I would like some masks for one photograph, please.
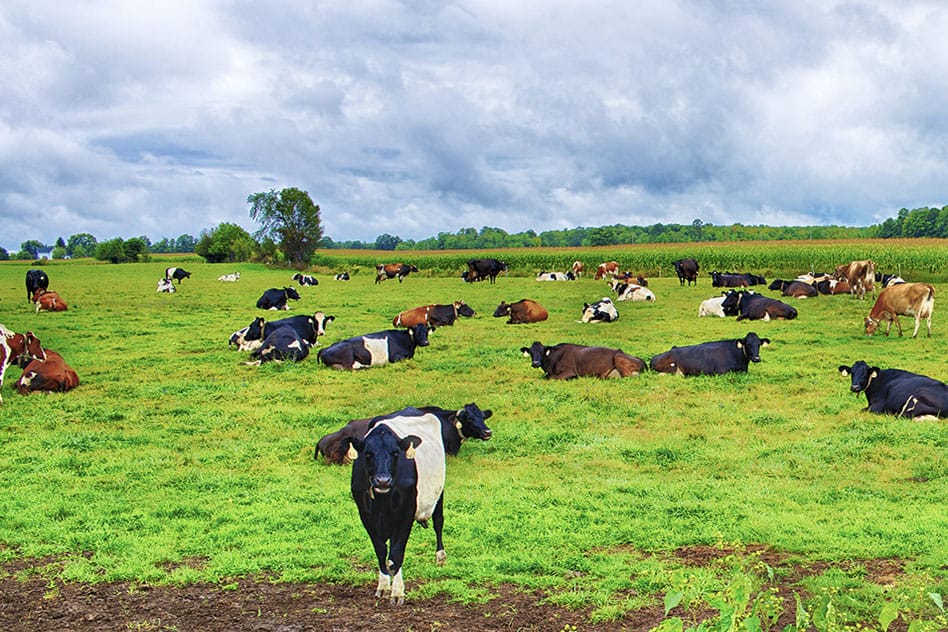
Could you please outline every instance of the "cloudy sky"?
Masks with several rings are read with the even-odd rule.
[[[293,186],[308,191],[320,208],[326,234],[336,240],[374,240],[381,232],[417,239],[465,227],[495,226],[511,232],[612,224],[705,223],[870,225],[895,215],[898,208],[948,204],[948,46],[948,7],[940,0],[849,1],[639,0],[634,2],[477,0],[362,1],[140,0],[3,0],[0,17],[0,244],[14,252],[25,239],[53,240],[86,231],[99,238],[193,234],[227,220],[255,231],[245,199],[252,193]]]

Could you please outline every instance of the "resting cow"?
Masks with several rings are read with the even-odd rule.
[[[163,278],[158,280],[156,292],[159,293],[175,293],[176,289],[172,281],[168,279]]]
[[[45,359],[45,353],[38,339],[30,331],[25,334],[18,334],[0,325],[0,404],[2,404],[2,388],[5,372],[8,366],[16,364],[22,368],[31,360],[36,358]]]
[[[610,282],[610,286],[617,295],[617,301],[648,302],[654,302],[656,299],[655,295],[651,290],[644,286],[629,282],[625,280],[616,279]]]
[[[693,283],[697,285],[698,272],[700,268],[696,260],[692,258],[687,258],[674,261],[673,264],[681,286],[685,286],[686,280],[689,286]]]
[[[839,372],[845,376],[851,376],[851,393],[865,392],[868,404],[866,410],[875,413],[880,413],[912,418],[924,417],[948,417],[948,386],[944,383],[926,376],[898,369],[881,369],[877,367],[870,367],[866,362],[859,360],[850,367],[840,365]]]
[[[782,295],[797,298],[806,298],[817,297],[819,293],[818,289],[813,285],[798,280],[790,281],[786,281],[779,279],[775,279],[768,287],[768,289],[781,291]]]
[[[572,379],[585,376],[604,378],[623,377],[637,375],[646,369],[644,361],[619,349],[563,343],[552,346],[545,346],[539,342],[535,342],[529,347],[522,347],[520,352],[531,358],[532,366],[543,370],[546,379]]]
[[[36,307],[35,312],[46,311],[54,312],[67,311],[68,307],[65,301],[55,292],[39,288],[34,294],[33,300]]]
[[[495,283],[496,278],[500,272],[506,272],[508,268],[506,263],[494,258],[469,259],[467,263],[468,268],[466,276],[462,275],[466,282],[473,282],[488,279],[491,284]]]
[[[733,339],[717,341],[682,347],[672,347],[669,351],[653,356],[650,361],[651,369],[661,373],[672,373],[686,376],[723,374],[730,372],[747,372],[750,362],[760,362],[760,349],[770,343],[769,339],[760,339],[755,332],[750,332],[742,339]]]
[[[442,439],[446,455],[457,456],[464,440],[473,438],[489,441],[493,433],[484,421],[492,416],[492,410],[483,411],[474,403],[469,403],[459,410],[430,406],[417,408],[424,413],[435,415],[441,422]],[[347,464],[356,456],[352,452],[342,448],[344,441],[348,438],[364,438],[372,418],[352,420],[336,432],[325,435],[317,442],[313,458],[318,460],[320,454],[328,464]]]
[[[441,423],[435,415],[410,408],[373,420],[364,438],[346,439],[359,453],[352,466],[351,491],[363,525],[371,539],[378,563],[377,597],[389,596],[392,604],[399,605],[404,602],[405,589],[402,573],[405,551],[412,527],[416,521],[425,526],[432,519],[437,542],[436,560],[443,561],[445,557],[442,535],[443,525],[443,492],[445,480],[445,452],[441,438]]]
[[[25,395],[35,391],[58,392],[65,392],[74,388],[79,385],[79,379],[75,371],[67,365],[61,355],[54,351],[42,347],[39,341],[32,332],[26,332],[26,353],[21,355],[21,363],[26,357],[30,358],[16,384],[16,389],[18,393]],[[40,353],[36,353],[36,348],[40,348]]]
[[[521,299],[521,300],[511,304],[502,301],[493,314],[494,317],[501,317],[508,316],[507,324],[520,324],[540,322],[548,319],[548,311],[538,303],[529,299]]]
[[[190,278],[191,273],[184,270],[184,269],[176,267],[170,267],[165,270],[165,279],[172,279],[177,280],[179,284],[185,278]]]
[[[457,301],[449,305],[436,304],[418,307],[402,312],[393,319],[393,326],[398,327],[412,327],[422,323],[426,324],[433,330],[440,326],[452,326],[459,316],[473,317],[476,312],[463,301]]]
[[[256,308],[267,310],[289,310],[288,300],[300,300],[300,295],[294,287],[285,287],[281,289],[273,288],[266,290],[256,303]]]
[[[318,285],[318,281],[315,277],[297,272],[292,276],[292,280],[296,281],[302,286],[313,286]]]
[[[536,277],[536,281],[570,281],[575,280],[575,277],[571,271],[564,273],[540,271]]]
[[[722,304],[722,309],[726,315],[737,315],[737,320],[762,320],[766,321],[778,319],[790,320],[796,318],[797,310],[793,307],[782,302],[751,291],[743,291],[729,290]]]
[[[331,368],[342,370],[355,370],[413,358],[416,348],[428,346],[428,327],[422,323],[406,330],[388,330],[354,337],[337,342],[319,351],[317,358]]]
[[[723,273],[716,271],[709,272],[712,280],[712,287],[746,287],[750,284],[747,277],[742,274]]]
[[[234,282],[239,281],[240,277],[240,272],[234,272],[236,273],[225,274],[218,277],[218,281],[225,282]]]
[[[580,322],[584,323],[595,322],[615,322],[619,317],[618,311],[612,301],[609,297],[604,297],[600,300],[592,304],[584,303],[583,311]]]
[[[49,285],[49,278],[45,271],[37,269],[31,269],[26,272],[25,280],[27,295],[27,300],[33,302],[32,298],[38,289],[48,289]]]
[[[924,283],[902,283],[883,289],[880,293],[869,315],[864,321],[866,335],[872,335],[881,323],[886,322],[885,336],[888,336],[893,322],[896,324],[900,338],[903,334],[898,315],[915,317],[915,326],[912,338],[916,337],[920,324],[920,319],[925,318],[927,323],[927,335],[931,338],[931,321],[934,305],[934,286]]]
[[[341,281],[348,281],[350,280],[350,276],[348,272],[347,271],[345,272],[339,273],[334,276],[334,280]]]
[[[280,361],[287,360],[297,362],[304,360],[308,355],[312,343],[305,339],[292,327],[287,324],[277,328],[267,335],[259,348],[255,349],[251,355],[251,361],[246,364],[260,364],[272,361]]]
[[[725,317],[726,315],[723,309],[722,304],[725,299],[724,296],[710,297],[704,301],[699,305],[698,312],[698,317],[710,316]]]
[[[376,264],[376,276],[375,283],[377,284],[384,280],[394,278],[398,278],[399,283],[412,272],[418,273],[418,268],[410,264],[404,264],[399,262],[390,264]]]
[[[325,334],[325,327],[334,321],[335,317],[326,315],[321,311],[315,313],[311,316],[301,315],[268,322],[262,317],[258,317],[249,325],[231,335],[228,345],[236,345],[239,351],[251,351],[258,348],[263,344],[263,340],[278,328],[288,326],[292,328],[300,337],[311,345],[316,345],[318,337]]]

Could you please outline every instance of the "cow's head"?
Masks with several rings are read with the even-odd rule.
[[[529,347],[522,347],[520,350],[524,355],[531,358],[532,366],[535,368],[541,368],[544,360],[551,350],[551,347],[544,346],[541,342],[536,341]]]
[[[865,332],[867,336],[872,336],[878,328],[880,320],[872,318],[867,316],[864,320]]]
[[[858,393],[866,390],[873,379],[879,375],[880,367],[871,367],[865,362],[861,360],[856,362],[850,367],[842,365],[838,367],[839,372],[844,376],[851,376],[851,382],[850,390],[854,393]]]
[[[413,434],[400,439],[387,425],[376,425],[370,429],[364,438],[347,437],[341,446],[347,450],[350,444],[359,454],[353,467],[353,474],[361,470],[365,472],[370,488],[370,493],[374,499],[375,494],[386,494],[392,490],[393,484],[399,477],[399,468],[407,466],[407,461],[413,461],[415,454],[415,450],[423,441]]]
[[[301,297],[295,287],[284,287],[283,289],[287,299],[300,300]]]
[[[262,341],[264,337],[265,323],[264,317],[256,317],[246,329],[243,337],[244,341],[253,341],[257,340]]]
[[[768,287],[769,290],[782,290],[785,282],[779,279],[775,279]]]
[[[494,317],[501,317],[510,315],[510,305],[502,301],[493,314]]]
[[[458,315],[466,317],[472,317],[475,315],[475,311],[463,301],[455,301],[454,306]]]
[[[413,272],[418,274],[419,270],[416,266],[412,264],[408,264],[406,267],[408,271]]]
[[[749,332],[743,340],[738,340],[737,344],[747,358],[752,362],[759,363],[761,360],[759,353],[760,349],[770,344],[770,340],[765,338],[761,340],[755,332]]]
[[[313,317],[316,327],[316,336],[325,335],[325,327],[335,320],[335,316],[330,315],[328,316],[321,311],[315,313]]]
[[[429,326],[424,323],[420,323],[410,328],[407,331],[416,345],[424,347],[429,345],[429,340],[428,336],[429,330]]]
[[[740,303],[741,293],[734,290],[730,290],[724,293],[724,299],[722,303],[722,310],[727,315],[737,315]]]
[[[230,336],[228,345],[235,345],[240,349],[245,342],[245,338],[250,328],[249,326],[236,331]]]
[[[486,425],[485,420],[493,415],[491,410],[482,411],[474,402],[466,405],[456,413],[456,421],[458,429],[462,436],[468,438],[477,438],[485,441],[490,439],[492,435],[491,429]]]

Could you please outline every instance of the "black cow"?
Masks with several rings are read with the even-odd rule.
[[[376,597],[390,596],[392,605],[403,604],[405,591],[401,570],[407,544],[414,521],[427,527],[428,519],[432,520],[437,542],[436,561],[445,559],[442,537],[443,523],[443,493],[446,469],[444,448],[441,439],[441,423],[437,417],[411,407],[394,414],[373,419],[364,438],[345,439],[346,449],[350,443],[359,453],[352,466],[351,493],[357,506],[362,523],[372,542],[377,557],[379,574]]]
[[[165,279],[172,280],[177,280],[179,285],[184,278],[190,278],[191,273],[184,270],[184,269],[176,267],[170,267],[165,270]]]
[[[296,300],[300,300],[300,295],[294,287],[285,287],[281,289],[273,288],[266,290],[257,302],[256,307],[260,309],[271,310],[288,310],[289,307],[287,303],[289,299]]]
[[[645,363],[640,358],[627,354],[620,349],[586,346],[568,343],[561,343],[554,346],[546,346],[539,342],[535,342],[529,347],[522,347],[520,352],[531,358],[532,366],[543,370],[546,379],[573,379],[584,376],[604,378],[625,377],[637,375],[646,369]]]
[[[492,410],[483,411],[474,403],[469,403],[459,410],[442,408],[433,406],[418,407],[422,412],[434,414],[441,421],[442,439],[446,455],[457,456],[464,440],[472,437],[486,441],[491,439],[492,432],[484,421],[492,416]],[[318,460],[321,454],[327,464],[347,464],[354,458],[351,453],[342,449],[343,441],[347,438],[363,438],[367,431],[372,418],[351,420],[338,431],[326,435],[317,442],[313,458]]]
[[[944,383],[926,376],[898,369],[881,369],[877,367],[870,367],[866,362],[859,360],[850,367],[839,365],[839,372],[845,376],[851,376],[851,393],[865,392],[868,404],[866,410],[875,413],[893,414],[897,416],[913,418],[925,416],[948,418],[948,386]]]
[[[337,342],[319,351],[317,358],[331,368],[351,370],[360,369],[413,358],[416,347],[428,346],[428,327],[424,323],[405,330],[388,330],[354,337]]]
[[[335,275],[334,279],[338,281],[346,281],[350,280],[350,276],[348,272],[346,271]]]
[[[744,274],[722,273],[715,270],[710,273],[712,281],[712,287],[745,287],[751,284],[748,279]]]
[[[464,277],[465,281],[470,282],[488,279],[491,284],[495,283],[496,276],[501,272],[507,272],[507,264],[495,258],[484,258],[480,259],[472,259],[467,262],[468,268],[466,277]]]
[[[788,281],[776,279],[769,285],[768,289],[781,291],[782,295],[797,298],[807,298],[816,297],[820,294],[818,288],[814,285],[798,280]]]
[[[302,286],[314,286],[319,284],[318,279],[310,275],[308,275],[297,272],[292,277],[293,280],[298,282]]]
[[[301,337],[293,327],[285,325],[274,330],[263,340],[262,345],[251,353],[252,362],[249,364],[258,364],[267,362],[288,360],[293,361],[303,361],[308,355],[312,343]]]
[[[751,291],[743,291],[729,290],[725,296],[722,306],[725,315],[737,315],[737,320],[762,320],[767,321],[775,319],[791,320],[797,317],[797,310],[793,307],[782,302]]]
[[[412,264],[395,263],[391,264],[376,264],[376,276],[375,283],[377,284],[384,280],[398,277],[399,283],[412,272],[419,272],[418,268]]]
[[[48,290],[49,284],[49,279],[45,271],[37,269],[31,269],[26,272],[25,281],[28,301],[33,303],[33,297],[37,289],[41,289]]]
[[[693,283],[697,286],[697,278],[699,269],[699,265],[695,259],[691,258],[686,258],[677,260],[673,262],[681,286],[684,286],[687,280],[689,286]]]
[[[769,339],[761,339],[755,332],[750,332],[742,339],[733,339],[717,341],[682,347],[672,347],[669,351],[653,356],[650,361],[650,369],[663,373],[674,373],[687,376],[724,374],[730,372],[747,372],[750,362],[760,362],[760,349],[770,343]]]
[[[334,320],[334,316],[328,316],[321,312],[317,312],[311,316],[299,315],[268,322],[262,317],[258,317],[248,326],[232,334],[229,343],[237,346],[239,350],[244,351],[252,350],[261,346],[265,338],[280,327],[289,326],[304,340],[315,346],[318,336],[325,335],[325,327]]]

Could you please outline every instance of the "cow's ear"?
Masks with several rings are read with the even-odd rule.
[[[485,420],[486,419],[489,418],[493,415],[492,410],[488,409],[489,410],[483,411]]]
[[[870,373],[869,377],[872,379],[876,378],[881,370],[879,367],[872,367],[870,371]]]
[[[549,356],[552,351],[552,348],[548,347],[546,347],[544,351],[544,355],[547,356]]]
[[[771,343],[770,339],[768,339],[764,338],[766,339],[761,339],[761,346],[763,347],[767,346]]]
[[[530,355],[530,349],[527,347],[521,347],[520,351],[525,355]]]
[[[737,343],[737,348],[739,349],[743,349],[743,345],[744,346],[742,341],[738,340]]]
[[[842,365],[841,364],[838,368],[839,373],[843,375],[844,376],[849,376],[852,368]]]
[[[415,455],[415,448],[422,444],[422,439],[420,437],[413,435],[409,435],[399,440],[398,444],[400,448],[406,452],[405,456],[409,459],[413,459]]]

